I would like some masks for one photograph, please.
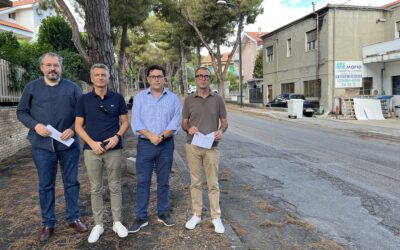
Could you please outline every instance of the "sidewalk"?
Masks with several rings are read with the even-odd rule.
[[[245,106],[241,108],[235,104],[227,104],[228,109],[264,116],[271,118],[289,122],[297,123],[305,125],[312,125],[331,129],[352,131],[360,135],[389,140],[400,141],[400,118],[390,118],[383,120],[370,120],[366,121],[352,120],[337,119],[334,117],[327,115],[317,117],[306,117],[294,119],[290,119],[287,112],[279,111],[269,108],[258,108]]]
[[[243,249],[239,240],[225,220],[226,234],[216,234],[210,220],[209,211],[205,211],[203,222],[193,230],[184,229],[184,224],[191,215],[191,201],[189,191],[189,177],[183,161],[181,157],[175,159],[170,184],[171,188],[170,199],[171,214],[177,224],[172,227],[167,227],[157,222],[156,203],[156,176],[153,175],[150,201],[149,220],[149,225],[137,233],[129,234],[127,238],[121,239],[112,231],[112,218],[110,210],[110,196],[108,190],[104,191],[105,210],[104,221],[105,231],[97,243],[89,244],[87,240],[90,231],[93,226],[93,222],[90,201],[90,187],[82,157],[80,164],[80,175],[81,189],[79,201],[82,221],[88,225],[89,232],[82,234],[75,233],[72,229],[66,227],[65,212],[65,204],[60,174],[58,172],[56,190],[56,213],[58,221],[54,236],[47,243],[39,243],[38,234],[41,227],[40,209],[38,198],[38,183],[36,169],[31,157],[31,147],[26,147],[13,156],[0,162],[0,191],[2,195],[2,201],[0,205],[0,249],[137,249]],[[134,212],[136,189],[135,176],[124,172],[122,180],[123,204],[123,217],[122,222],[129,227],[134,221]],[[125,137],[124,159],[131,157],[136,157],[136,139],[130,130]],[[133,164],[128,161],[123,161],[122,167],[126,170],[126,164]]]

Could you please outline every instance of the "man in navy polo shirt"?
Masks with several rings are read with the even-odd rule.
[[[103,167],[106,168],[111,199],[111,207],[113,219],[113,230],[121,238],[128,236],[128,232],[125,226],[121,222],[121,205],[122,201],[121,188],[121,175],[122,143],[122,138],[129,127],[126,104],[123,97],[118,93],[113,92],[107,88],[109,81],[109,70],[107,66],[103,64],[95,64],[91,67],[90,74],[92,83],[94,87],[92,91],[84,95],[79,98],[76,106],[76,112],[75,129],[79,136],[85,141],[84,150],[84,159],[91,187],[91,198],[92,208],[95,224],[89,236],[88,241],[90,244],[96,242],[104,231],[103,222],[103,199],[102,195],[103,187]]]

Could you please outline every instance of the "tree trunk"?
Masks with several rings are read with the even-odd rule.
[[[172,79],[174,66],[172,62],[167,62],[166,67],[166,75],[168,87],[169,89],[171,89],[169,90],[174,92],[174,87],[172,83]]]
[[[188,14],[185,14],[185,19],[188,23],[188,24],[192,26],[201,42],[208,51],[210,55],[212,63],[213,68],[218,81],[218,88],[220,92],[220,94],[224,99],[225,95],[224,90],[225,89],[224,84],[224,80],[226,76],[228,68],[233,55],[233,53],[236,49],[238,45],[238,39],[237,39],[231,52],[227,60],[226,64],[228,67],[225,67],[223,73],[221,74],[219,73],[220,71],[216,61],[217,60],[216,55],[213,51],[209,44],[206,42],[203,35],[198,28],[194,22],[193,22]]]
[[[139,85],[140,85],[141,72],[142,68],[140,67],[139,67],[137,75],[135,77],[135,90],[138,91],[139,91],[140,87]]]
[[[115,60],[111,34],[109,14],[109,9],[108,0],[86,0],[85,3],[86,28],[87,32],[88,52],[90,64],[102,63],[108,66],[110,70],[110,82],[108,86],[111,89],[117,91],[117,80],[118,76],[115,67]]]
[[[201,66],[201,48],[199,43],[196,47],[196,66],[199,67]]]
[[[56,0],[56,2],[59,7],[64,15],[67,19],[69,24],[70,24],[72,32],[72,40],[76,48],[83,59],[86,65],[90,65],[90,60],[88,55],[83,47],[80,39],[79,30],[77,23],[72,13],[69,9],[68,7],[63,0]]]
[[[122,28],[121,40],[120,43],[119,60],[118,64],[119,66],[118,70],[119,86],[120,93],[125,97],[127,93],[126,92],[125,74],[126,62],[126,47],[129,43],[127,34],[128,28],[127,24],[124,24]]]
[[[186,54],[185,49],[183,43],[181,43],[180,46],[181,67],[182,75],[183,93],[184,96],[186,96],[188,92],[188,85],[187,68]]]
[[[142,75],[142,81],[144,85],[144,89],[148,88],[147,87],[147,79],[146,70],[147,69],[143,68]]]
[[[177,72],[178,76],[178,88],[179,88],[178,92],[180,95],[184,95],[186,93],[183,93],[183,87],[182,72],[182,67],[180,67]]]

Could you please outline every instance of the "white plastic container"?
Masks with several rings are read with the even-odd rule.
[[[400,105],[396,106],[395,107],[395,112],[396,116],[400,118]]]
[[[288,115],[296,115],[297,118],[302,118],[303,116],[303,106],[304,100],[300,99],[292,99],[288,100]]]

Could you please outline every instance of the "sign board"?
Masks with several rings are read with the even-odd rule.
[[[362,87],[362,76],[363,66],[362,61],[335,61],[335,88],[357,88]]]

